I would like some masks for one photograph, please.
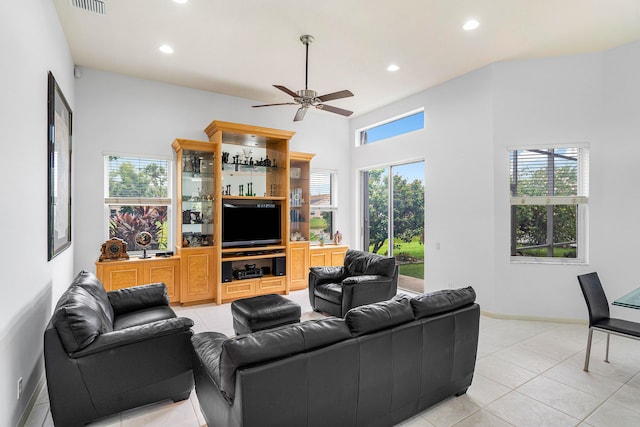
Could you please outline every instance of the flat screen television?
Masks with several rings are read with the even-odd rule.
[[[250,247],[271,245],[281,243],[281,207],[279,204],[267,203],[223,203],[222,214],[222,247]]]

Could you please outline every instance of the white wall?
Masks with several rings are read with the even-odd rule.
[[[611,301],[640,285],[635,279],[636,249],[640,226],[636,220],[640,207],[635,187],[640,181],[639,154],[640,80],[640,41],[607,52],[551,58],[496,63],[352,120],[350,124],[351,135],[357,129],[420,107],[425,107],[425,130],[365,146],[351,149],[353,170],[424,157],[426,166],[425,223],[425,288],[432,289],[473,285],[483,310],[499,314],[548,318],[587,319],[587,310],[576,279],[577,274],[598,271]],[[590,143],[590,179],[591,183],[589,241],[589,265],[510,264],[508,146],[584,141]],[[613,307],[612,315],[634,320],[640,318],[638,311]],[[359,225],[359,206],[355,201],[352,222]]]
[[[207,141],[204,130],[211,121],[219,120],[296,131],[290,145],[290,150],[317,153],[312,162],[312,168],[335,169],[339,171],[339,204],[345,207],[339,211],[338,224],[348,222],[347,208],[350,197],[348,176],[349,158],[342,153],[346,153],[348,121],[342,117],[316,110],[309,111],[303,122],[292,122],[296,108],[278,107],[253,109],[254,101],[227,96],[89,69],[81,69],[82,77],[76,80],[76,95],[77,109],[74,154],[76,163],[75,174],[78,214],[75,218],[76,233],[83,238],[76,240],[75,268],[94,271],[101,245],[105,239],[105,224],[103,218],[103,153],[112,152],[173,157],[172,142],[176,137]],[[345,229],[345,241],[349,242],[349,233]]]
[[[24,0],[17,2],[0,1],[0,39],[3,43],[2,63],[0,67],[0,115],[1,119],[0,138],[4,143],[0,160],[0,199],[2,203],[0,222],[3,226],[0,253],[2,269],[0,309],[0,425],[9,426],[16,425],[43,374],[43,332],[57,297],[73,278],[73,255],[75,244],[51,261],[47,262],[47,74],[50,69],[75,113],[73,70],[73,63],[52,2],[48,0]],[[21,400],[16,399],[18,377],[23,377],[23,391]],[[73,229],[72,238],[78,237]]]
[[[493,254],[491,244],[493,240],[493,170],[491,98],[491,67],[487,67],[468,74],[351,121],[351,135],[358,129],[424,106],[425,129],[356,148],[351,142],[353,178],[358,175],[358,170],[388,163],[399,163],[420,159],[425,160],[425,290],[472,285],[480,290],[478,300],[486,307],[492,305],[493,269]],[[354,224],[359,229],[360,206],[354,203],[352,212]]]

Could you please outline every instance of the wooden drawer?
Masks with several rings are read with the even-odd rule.
[[[246,280],[235,280],[230,283],[226,283],[222,285],[222,297],[223,301],[242,298],[250,297],[256,295],[256,288],[259,280],[244,279]]]
[[[259,282],[256,290],[256,294],[261,294],[280,293],[286,291],[286,276],[275,276],[273,277],[262,278]]]

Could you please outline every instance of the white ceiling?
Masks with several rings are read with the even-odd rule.
[[[348,89],[355,93],[354,97],[327,103],[360,114],[423,90],[493,62],[510,59],[541,57],[599,51],[640,39],[640,0],[270,0],[189,0],[185,5],[169,0],[106,0],[106,15],[102,16],[72,7],[71,0],[54,0],[74,61],[77,65],[255,100],[259,103],[289,102],[291,98],[271,85],[278,83],[294,91],[305,88],[305,49],[298,37],[306,33],[316,37],[309,50],[309,88],[322,94]],[[480,28],[466,33],[461,27],[468,18],[480,20]],[[160,44],[170,44],[175,52],[169,56],[158,51]],[[385,69],[391,62],[400,65],[400,71],[392,73]],[[295,107],[279,106],[285,114],[292,114]]]

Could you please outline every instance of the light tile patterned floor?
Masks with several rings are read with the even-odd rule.
[[[640,425],[640,342],[612,336],[611,343],[610,363],[603,362],[605,335],[595,333],[589,374],[582,370],[586,345],[587,327],[582,325],[497,319],[481,316],[478,358],[474,380],[466,395],[451,398],[400,424],[404,427],[489,426],[544,426],[619,427]],[[171,427],[188,427],[205,426],[196,395],[192,393],[190,399],[179,403],[161,403],[125,412],[91,424],[91,426],[126,427],[154,426]],[[179,315],[194,319],[196,332],[211,330],[233,335],[230,305],[205,304],[187,307],[174,307]],[[48,397],[44,386],[26,424],[29,427],[53,426],[48,406]],[[310,309],[307,290],[292,292],[289,297],[302,305],[303,320],[322,317]]]

